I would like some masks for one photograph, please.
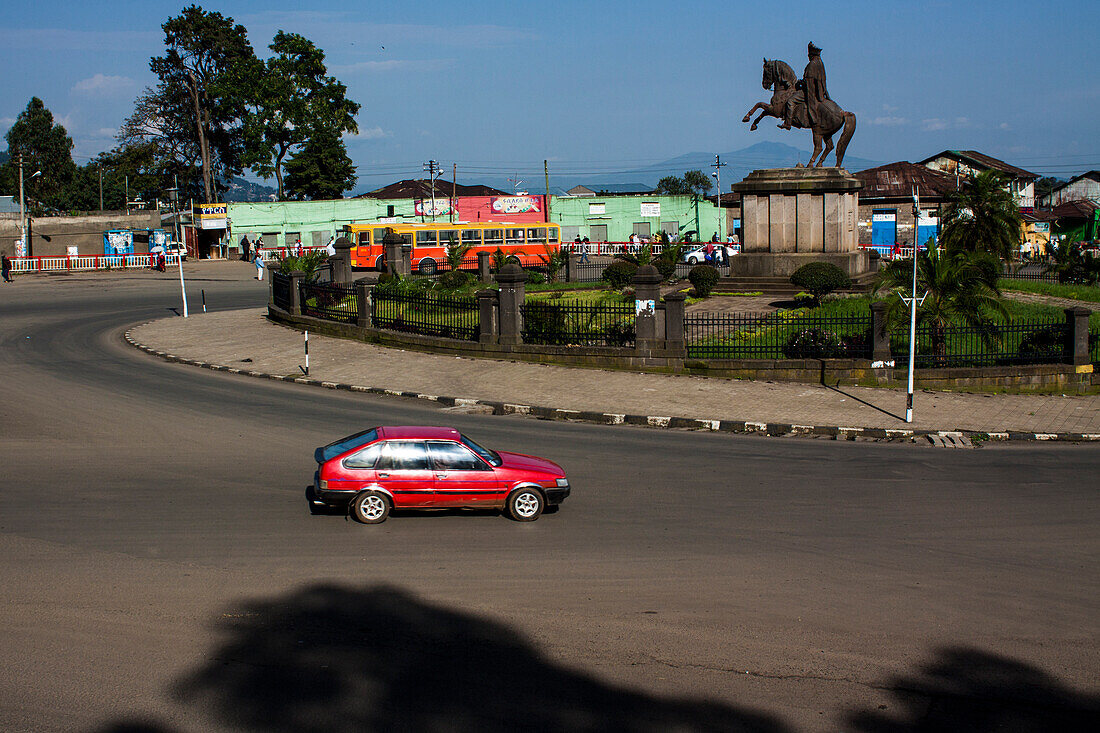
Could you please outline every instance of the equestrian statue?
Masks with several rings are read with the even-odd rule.
[[[762,112],[752,123],[750,130],[755,130],[763,117],[770,116],[781,120],[780,129],[798,128],[812,130],[814,151],[806,167],[822,167],[826,157],[833,149],[832,135],[842,130],[836,146],[836,167],[842,167],[845,151],[856,127],[856,115],[840,108],[828,95],[825,71],[820,55],[821,49],[810,42],[807,49],[809,61],[799,81],[790,65],[780,60],[764,58],[762,87],[774,91],[769,103],[761,102],[752,107],[742,120],[747,123],[758,109]]]

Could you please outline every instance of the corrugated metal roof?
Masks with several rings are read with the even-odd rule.
[[[1085,178],[1089,178],[1100,182],[1100,170],[1090,170],[1074,177],[1052,188],[1051,193],[1052,194],[1057,192],[1073,183]]]
[[[362,194],[355,198],[402,199],[421,199],[432,198],[432,185],[429,179],[411,179],[399,181],[379,189]],[[488,186],[455,184],[442,179],[437,179],[435,183],[435,197],[444,198],[452,195],[461,196],[491,196],[506,195],[503,191]]]
[[[1039,175],[1010,164],[1006,162],[973,150],[947,150],[920,161],[920,165],[925,165],[931,161],[941,157],[951,157],[962,160],[978,168],[992,169],[1011,174],[1014,178],[1033,179],[1038,179]]]
[[[864,184],[859,193],[860,199],[893,198],[908,198],[912,196],[914,185],[918,188],[922,200],[944,199],[949,194],[956,190],[956,181],[953,177],[907,161],[901,161],[858,172],[853,175]]]
[[[1089,200],[1079,200],[1066,202],[1052,209],[1051,212],[1053,216],[1059,219],[1091,219],[1095,211],[1100,208],[1098,204]]]

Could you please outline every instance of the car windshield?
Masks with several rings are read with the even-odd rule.
[[[378,436],[376,427],[340,439],[325,446],[316,449],[315,454],[316,462],[323,463],[350,450],[354,449],[376,440]]]
[[[468,447],[493,466],[498,467],[502,465],[502,460],[497,452],[483,447],[464,435],[460,435],[461,441]]]

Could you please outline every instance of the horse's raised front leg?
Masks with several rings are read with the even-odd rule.
[[[749,122],[753,114],[759,109],[766,109],[766,104],[761,102],[755,105],[747,112],[743,118],[742,122],[745,123]]]

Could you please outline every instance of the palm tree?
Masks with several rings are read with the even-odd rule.
[[[1054,243],[1051,249],[1051,259],[1044,269],[1044,273],[1054,273],[1059,284],[1095,284],[1100,276],[1100,259],[1088,257],[1083,253],[1079,246],[1079,242],[1064,239],[1059,242]]]
[[[990,252],[1006,261],[1011,260],[1019,248],[1023,235],[1022,222],[1017,205],[1011,193],[1007,189],[1009,178],[1006,174],[991,170],[978,174],[966,180],[958,191],[952,194],[941,218],[942,228],[939,243],[954,250]]]
[[[917,325],[931,330],[932,352],[941,363],[947,355],[947,328],[953,324],[961,323],[978,328],[985,343],[995,343],[999,338],[992,316],[1004,317],[1006,313],[997,284],[1001,265],[992,254],[982,251],[950,250],[944,247],[933,247],[917,255],[917,292],[926,291],[927,296],[917,311]],[[912,262],[908,260],[894,260],[881,270],[873,292],[888,291],[886,318],[889,324],[898,325],[909,318],[909,309],[900,296],[908,296],[912,288]]]

